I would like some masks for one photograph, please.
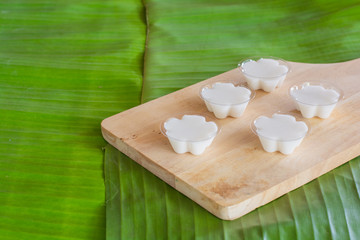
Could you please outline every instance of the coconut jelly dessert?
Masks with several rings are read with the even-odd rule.
[[[309,129],[308,125],[302,121],[297,121],[295,117],[291,115],[283,114],[276,114],[278,113],[272,115],[272,117],[261,116],[254,120],[252,127],[254,132],[258,137],[263,147],[266,152],[272,152],[279,151],[284,154],[291,154],[301,143],[307,133],[308,133]]]
[[[235,117],[240,117],[244,112],[250,100],[254,97],[255,93],[246,87],[242,86],[236,86],[232,83],[218,82],[210,86],[206,86],[201,89],[200,96],[204,101],[209,112],[213,112],[216,117],[220,119],[226,118],[228,116]]]
[[[255,90],[261,89],[267,92],[271,92],[275,90],[275,88],[280,87],[283,83],[286,76],[290,69],[289,64],[283,60],[278,58],[260,58],[254,57],[244,61],[238,65],[240,68],[247,81],[248,86],[252,89]]]
[[[210,121],[206,121],[205,116],[195,115],[184,115],[181,119],[173,118],[168,119],[163,125],[163,133],[167,136],[172,147],[175,152],[179,154],[189,152],[195,155],[199,155],[203,153],[207,147],[209,147],[213,141],[219,130],[219,128],[215,122]]]
[[[299,85],[294,86],[290,88],[289,93],[293,100],[295,101],[297,109],[301,112],[302,116],[306,118],[311,118],[317,116],[324,119],[329,117],[334,109],[336,105],[342,96],[342,92],[337,88],[328,84],[314,83],[306,82]]]

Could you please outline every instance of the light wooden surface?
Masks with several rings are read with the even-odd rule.
[[[360,58],[349,62],[332,64],[313,64],[291,63],[292,69],[281,88],[271,93],[266,93],[260,90],[256,91],[256,95],[241,118],[229,118],[217,121],[223,128],[210,147],[200,157],[189,154],[176,154],[172,149],[166,137],[160,133],[160,125],[163,120],[180,113],[208,113],[205,105],[198,95],[199,88],[205,84],[223,80],[245,80],[240,71],[236,69],[224,73],[199,83],[110,117],[104,120],[101,125],[104,138],[111,144],[173,187],[187,196],[218,217],[227,220],[235,219],[251,211],[312,180],[359,155],[360,155]],[[259,141],[250,128],[251,120],[262,114],[271,114],[277,111],[296,113],[295,105],[288,95],[289,87],[302,81],[324,81],[334,83],[344,91],[344,99],[339,103],[330,117],[324,120],[317,118],[310,119],[311,132],[291,155],[284,155],[278,152],[269,154],[263,150]]]

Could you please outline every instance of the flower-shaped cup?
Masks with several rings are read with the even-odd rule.
[[[252,131],[258,136],[263,148],[267,152],[272,152],[279,151],[284,154],[291,154],[301,143],[305,136],[309,133],[310,129],[309,123],[302,121],[297,121],[296,117],[292,115],[276,113],[271,116],[272,117],[260,116],[252,122],[251,127]]]
[[[254,98],[255,92],[248,88],[244,86],[240,85],[235,85],[230,82],[216,82],[216,83],[202,87],[200,91],[200,96],[204,101],[209,112],[213,112],[216,117],[220,119],[226,118],[228,116],[235,117],[240,117],[245,110],[250,100]]]
[[[184,115],[178,118],[174,117],[168,119],[161,124],[161,131],[168,139],[172,147],[175,152],[180,154],[184,153],[189,152],[195,155],[199,155],[203,153],[207,147],[209,147],[220,130],[219,126],[211,117],[204,115]]]
[[[267,92],[271,92],[275,90],[276,87],[281,87],[286,77],[290,70],[290,64],[282,59],[274,57],[252,57],[245,60],[238,64],[238,66],[242,72],[246,79],[248,85],[251,89],[256,90],[261,89]]]
[[[329,117],[336,105],[343,97],[343,92],[339,88],[327,83],[305,82],[298,85],[292,86],[289,90],[289,94],[295,102],[297,108],[301,113],[304,118],[312,118],[316,116],[324,119]]]

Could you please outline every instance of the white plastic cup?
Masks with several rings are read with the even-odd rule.
[[[239,63],[238,66],[241,71],[245,77],[248,85],[251,89],[256,90],[261,89],[267,92],[273,92],[277,87],[281,87],[287,75],[290,71],[290,64],[282,59],[274,57],[251,57]]]
[[[176,153],[181,154],[189,152],[195,155],[199,155],[203,153],[212,143],[217,134],[220,132],[220,126],[209,116],[202,114],[183,114],[180,116],[176,116],[168,119],[162,123],[160,128],[163,135],[167,137],[173,149]],[[176,124],[185,119],[190,119],[190,118],[194,119],[197,118],[202,120],[200,121],[196,120],[191,123],[191,121],[187,122],[191,125],[186,124],[182,125],[177,130]],[[206,126],[210,126],[211,132],[206,132],[207,128],[203,129],[204,123]],[[166,127],[168,122],[171,121],[171,129]]]
[[[216,118],[223,119],[229,116],[236,118],[240,117],[244,112],[249,102],[255,97],[255,92],[249,88],[243,85],[235,84],[231,82],[216,82],[216,83],[202,87],[200,91],[200,96],[203,100],[209,112],[213,112]],[[210,96],[209,91],[214,91],[217,90],[217,92],[211,95]],[[219,95],[213,95],[217,93]]]
[[[297,110],[299,110],[304,118],[308,118],[319,117],[325,119],[329,117],[333,111],[337,103],[343,98],[343,94],[342,90],[332,84],[320,82],[305,82],[300,84],[290,87],[289,92],[290,97],[294,100]]]
[[[251,126],[252,131],[258,136],[260,141],[263,148],[266,152],[274,152],[278,151],[286,155],[291,154],[302,142],[304,138],[310,131],[310,124],[306,121],[300,120],[292,114],[276,113],[271,116],[272,117],[262,116],[257,117],[252,123]],[[269,119],[274,120],[278,116],[289,118],[289,121],[295,121],[287,124],[281,121],[276,124],[269,124],[265,127],[272,129],[269,129],[271,133],[270,135],[264,131],[264,126],[263,126],[256,125],[260,118],[263,121]],[[289,133],[286,137],[286,131],[289,131]],[[282,132],[277,135],[276,131]]]

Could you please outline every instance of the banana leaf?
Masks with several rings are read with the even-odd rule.
[[[144,102],[230,69],[242,58],[249,55],[274,55],[295,61],[320,62],[342,61],[359,57],[359,7],[356,1],[221,1],[165,1],[105,0],[52,1],[48,0],[2,0],[0,4],[0,69],[0,117],[0,233],[1,239],[105,239],[105,215],[102,147],[106,145],[100,134],[99,122],[106,117],[139,104],[140,99]],[[336,170],[315,181],[331,175],[318,183],[319,187],[304,190],[293,197],[291,193],[233,222],[220,221],[109,146],[105,150],[106,216],[106,236],[110,239],[126,239],[203,238],[207,239],[260,238],[329,238],[342,239],[359,237],[355,219],[358,215],[359,169],[358,158],[338,169],[346,168],[334,176]],[[279,200],[282,208],[274,206]],[[143,58],[145,44],[147,48]]]
[[[261,207],[238,219],[231,221],[220,220],[146,170],[111,146],[107,146],[105,150],[106,209],[106,216],[107,220],[106,231],[107,239],[358,239],[360,235],[358,224],[360,211],[360,201],[359,197],[360,183],[360,156],[328,173],[266,205]]]
[[[49,0],[2,0],[0,4],[0,117],[0,239],[105,239],[105,189],[103,175],[103,154],[102,147],[106,144],[101,135],[100,123],[103,118],[139,104],[142,78],[142,70],[146,28],[143,19],[143,6],[140,1],[122,0],[53,1]]]
[[[147,20],[147,46],[145,50],[143,88],[141,95],[143,103],[236,67],[237,63],[243,58],[254,55],[282,57],[287,60],[303,62],[340,62],[360,57],[360,4],[356,1],[295,1],[227,0],[223,1],[207,0],[176,0],[172,1],[154,0],[147,0],[145,4]],[[360,159],[357,158],[344,165],[260,208],[234,221],[223,221],[215,217],[189,199],[170,187],[153,175],[109,145],[105,150],[106,220],[106,239],[277,239],[360,239],[360,231],[358,227],[360,212]]]
[[[242,0],[225,0],[220,2],[215,0],[174,0],[170,2],[161,0],[148,0],[146,5],[148,32],[145,58],[144,85],[142,93],[143,102],[151,100],[163,95],[219,74],[236,67],[238,62],[249,56],[276,56],[290,61],[316,63],[342,62],[360,57],[360,1],[295,1],[280,0],[274,1],[254,0],[250,1]]]

